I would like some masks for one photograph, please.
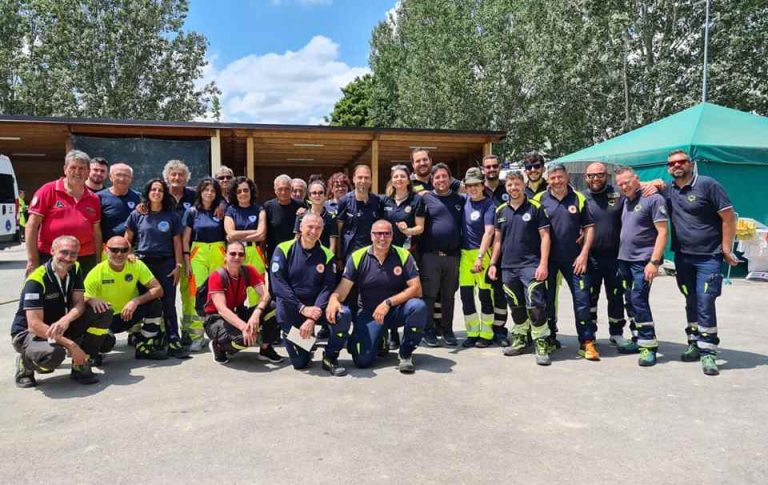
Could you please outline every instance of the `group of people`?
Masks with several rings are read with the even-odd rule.
[[[413,351],[420,345],[458,347],[453,324],[455,293],[459,291],[466,331],[463,348],[500,346],[508,357],[532,352],[538,365],[551,365],[550,354],[562,346],[558,340],[557,295],[563,279],[572,295],[580,355],[588,361],[601,359],[596,342],[598,301],[603,283],[608,304],[609,340],[623,353],[639,353],[639,366],[654,366],[658,345],[649,300],[650,287],[661,265],[671,222],[677,281],[686,303],[688,346],[681,360],[700,361],[705,374],[715,376],[718,339],[715,306],[722,282],[720,263],[737,264],[731,249],[735,228],[734,211],[720,183],[695,173],[695,162],[681,149],[671,152],[667,162],[672,181],[641,181],[630,167],[615,171],[617,190],[611,186],[605,164],[592,163],[584,176],[588,191],[574,190],[565,165],[546,164],[538,153],[524,156],[524,171],[509,171],[501,181],[499,159],[491,154],[457,180],[445,163],[434,164],[427,149],[414,149],[410,166],[394,165],[384,195],[371,193],[372,173],[368,165],[356,165],[351,180],[343,172],[303,180],[280,174],[274,181],[274,198],[261,205],[255,183],[223,166],[190,189],[190,170],[181,160],[172,160],[138,192],[132,189],[133,169],[124,162],[110,164],[74,149],[65,156],[64,177],[41,186],[31,201],[26,225],[27,275],[11,333],[17,353],[16,383],[20,388],[36,386],[35,374],[51,373],[70,353],[73,379],[87,385],[98,380],[91,367],[101,365],[123,331],[139,359],[185,358],[208,347],[215,362],[223,364],[239,351],[257,345],[259,359],[279,363],[284,359],[273,347],[282,343],[294,368],[307,368],[313,356],[312,338],[326,339],[321,367],[336,377],[347,373],[338,356],[346,348],[356,367],[366,367],[391,350],[398,350],[400,373],[414,373]],[[181,319],[176,308],[176,286],[181,293]],[[508,311],[514,320],[510,331],[506,327]]]

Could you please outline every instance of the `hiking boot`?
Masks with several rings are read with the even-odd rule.
[[[475,343],[475,347],[478,348],[486,348],[490,347],[493,343],[493,340],[484,338],[480,337],[482,338],[478,338],[477,342]]]
[[[70,378],[81,384],[86,385],[96,384],[99,380],[96,375],[92,372],[90,364],[87,363],[79,366],[73,365],[71,371]]]
[[[208,345],[208,341],[205,337],[201,337],[193,341],[189,347],[189,351],[195,353],[204,351]]]
[[[347,370],[342,366],[338,362],[337,358],[324,357],[322,361],[322,368],[327,371],[333,376],[343,376],[347,374]]]
[[[520,355],[524,352],[527,347],[527,338],[525,335],[521,335],[515,334],[512,340],[511,345],[503,349],[503,354],[507,356],[515,356]]]
[[[23,360],[20,355],[17,355],[16,360],[16,365],[15,382],[17,387],[22,388],[28,388],[35,387],[37,384],[36,380],[34,376],[34,370],[26,368],[24,364]]]
[[[656,365],[656,351],[652,349],[646,348],[639,348],[640,355],[638,359],[638,365],[642,367],[648,367]]]
[[[229,357],[227,353],[221,348],[215,340],[211,340],[208,344],[212,357],[214,362],[220,364],[225,364],[229,362]]]
[[[104,354],[111,352],[114,348],[116,344],[116,340],[115,336],[111,334],[106,334],[103,339],[101,345],[99,349],[99,353]]]
[[[587,360],[594,361],[600,361],[600,356],[596,346],[593,341],[589,340],[580,345],[580,349],[577,354],[579,355]]]
[[[135,358],[141,360],[141,359],[152,360],[165,360],[168,358],[168,354],[164,351],[159,349],[154,348],[151,343],[145,342],[139,342],[136,346],[135,354]]]
[[[700,360],[701,356],[699,349],[695,342],[688,343],[687,349],[682,353],[680,357],[683,362],[694,362]]]
[[[171,340],[168,345],[167,352],[168,356],[173,357],[180,359],[184,359],[189,358],[189,351],[182,345],[181,341],[177,340]]]
[[[545,338],[539,338],[534,341],[536,364],[542,366],[547,366],[551,365],[551,360],[549,354],[549,346]]]
[[[717,366],[716,359],[715,355],[710,354],[706,354],[701,356],[701,360],[702,368],[704,374],[710,376],[715,376],[719,375],[719,371]]]
[[[401,373],[406,374],[411,374],[415,372],[415,367],[413,363],[413,359],[412,356],[406,357],[400,356],[399,361],[398,369]]]
[[[444,345],[450,347],[454,347],[458,345],[458,341],[454,334],[452,330],[443,333],[442,340],[443,338]]]
[[[467,348],[475,347],[477,340],[478,342],[478,337],[467,337],[462,343],[462,347]]]
[[[621,345],[617,345],[617,351],[622,354],[635,354],[640,352],[640,348],[634,340],[628,340],[624,339],[624,343]]]
[[[423,344],[428,347],[432,347],[432,348],[441,346],[434,331],[435,330],[425,331],[423,338]]]
[[[272,345],[270,345],[264,348],[261,348],[257,358],[260,360],[269,362],[277,364],[283,362],[284,358],[279,355],[275,350]]]

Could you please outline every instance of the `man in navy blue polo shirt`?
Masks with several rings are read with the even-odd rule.
[[[640,356],[638,362],[639,366],[653,366],[656,362],[656,351],[658,347],[655,332],[655,326],[649,303],[649,295],[652,281],[658,274],[667,240],[667,211],[664,199],[660,194],[643,195],[639,179],[633,170],[627,166],[616,170],[616,182],[626,199],[623,204],[618,267],[625,293],[627,312],[637,332],[637,345],[640,351]],[[630,342],[624,345],[635,344]],[[619,347],[620,352],[624,349]]]
[[[333,253],[319,242],[324,226],[323,217],[313,213],[306,213],[302,218],[299,238],[281,243],[276,247],[270,266],[270,284],[276,299],[277,320],[285,336],[285,346],[294,369],[302,369],[308,366],[313,354],[293,344],[287,337],[292,327],[299,329],[302,338],[310,338],[314,333],[314,328],[318,321],[322,323],[329,297],[336,284],[336,275]],[[350,323],[348,319],[340,319],[331,326],[328,342],[323,355],[322,367],[336,377],[346,375],[346,369],[338,363],[338,356],[346,341]]]
[[[701,361],[703,372],[707,375],[719,375],[716,360],[717,347],[719,343],[715,302],[721,291],[723,276],[720,271],[723,260],[734,267],[739,262],[732,251],[735,228],[735,215],[732,204],[721,184],[710,177],[694,174],[695,164],[684,150],[674,150],[668,156],[668,171],[675,181],[669,185],[659,184],[666,199],[672,225],[672,249],[675,253],[675,264],[677,283],[686,300],[688,347],[681,357],[682,361]]]
[[[346,194],[339,202],[337,216],[338,231],[341,238],[341,249],[340,254],[345,261],[353,251],[371,244],[370,233],[372,225],[381,216],[381,201],[378,195],[370,192],[372,180],[372,172],[369,166],[360,164],[356,166],[353,173],[353,180],[354,190]]]
[[[348,349],[356,366],[362,368],[370,366],[375,360],[386,328],[394,329],[404,325],[403,340],[399,350],[399,369],[401,373],[413,373],[415,369],[411,355],[420,341],[426,321],[427,309],[421,297],[422,292],[418,269],[413,258],[407,250],[391,245],[393,229],[390,222],[383,220],[374,222],[371,232],[373,245],[356,250],[347,261],[342,280],[330,297],[325,316],[331,324],[338,324],[344,319],[353,321],[353,330],[348,342]],[[342,305],[353,286],[359,287],[360,311],[353,315],[347,307]]]
[[[464,198],[450,188],[451,173],[447,165],[440,163],[434,166],[432,178],[435,187],[433,191],[425,193],[423,197],[427,214],[425,231],[421,241],[422,257],[421,261],[424,298],[429,310],[424,338],[426,346],[435,347],[439,345],[437,337],[441,335],[446,346],[457,346],[457,341],[452,329],[454,309],[455,294],[458,288],[458,279]],[[432,314],[434,301],[440,297],[442,311],[439,324]]]
[[[536,364],[545,366],[552,364],[549,356],[550,350],[547,338],[550,332],[546,322],[546,285],[550,247],[549,220],[538,202],[527,198],[525,194],[525,182],[522,174],[518,172],[511,172],[507,174],[505,185],[509,194],[509,201],[498,208],[496,212],[494,245],[489,272],[491,279],[502,280],[514,323],[512,344],[504,349],[504,354],[509,356],[521,354],[527,345],[527,335],[529,331],[529,321],[532,325],[531,334],[535,342]]]
[[[586,197],[570,186],[568,174],[564,165],[556,164],[548,168],[548,190],[537,194],[533,199],[540,203],[550,220],[551,248],[548,272],[547,309],[551,345],[558,348],[559,344],[556,339],[557,327],[557,310],[556,305],[557,285],[556,276],[559,271],[568,285],[572,293],[577,332],[580,345],[579,355],[588,360],[597,361],[601,358],[595,345],[596,331],[596,324],[591,318],[589,302],[590,279],[587,270],[588,255],[594,238],[594,225],[586,205]]]
[[[125,223],[129,215],[141,201],[140,195],[135,191],[131,189],[131,185],[133,177],[133,169],[121,161],[110,166],[109,175],[112,185],[108,188],[97,192],[101,205],[101,226],[103,241],[107,241],[115,236],[123,236],[125,232]]]
[[[584,179],[588,189],[584,194],[587,199],[587,207],[595,225],[595,238],[589,254],[588,272],[591,280],[590,297],[590,309],[592,319],[597,322],[598,303],[602,284],[605,283],[605,293],[607,301],[610,342],[620,348],[627,348],[628,342],[623,336],[623,329],[625,325],[623,295],[624,290],[618,277],[616,259],[619,249],[619,240],[621,229],[621,217],[624,197],[608,183],[608,172],[604,163],[594,162],[587,167]]]

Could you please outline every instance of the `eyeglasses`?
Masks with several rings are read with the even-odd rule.
[[[678,165],[682,165],[690,162],[690,159],[684,159],[680,160],[674,160],[668,161],[667,165],[670,167],[672,167]]]
[[[217,176],[216,179],[220,181],[225,180],[230,180],[234,177],[230,175],[223,175],[221,176]]]
[[[129,252],[130,248],[128,247],[107,247],[108,251],[114,254],[124,254]]]
[[[237,189],[236,192],[237,194],[244,193],[250,193],[250,189],[248,188],[243,188],[241,189]]]
[[[372,231],[372,236],[382,238],[387,238],[391,236],[393,232],[387,231]]]
[[[68,257],[75,257],[75,259],[78,255],[78,252],[76,251],[63,250],[59,250],[58,253],[63,256]]]
[[[233,252],[228,252],[228,254],[230,257],[234,257],[241,258],[245,257],[245,253],[244,252],[240,252],[232,251]]]
[[[484,169],[497,169],[499,168],[499,164],[489,164],[484,166]]]
[[[324,195],[325,192],[323,191],[313,191],[309,192],[309,195],[314,196],[320,196]]]
[[[605,178],[607,174],[608,173],[602,172],[604,173],[598,173],[588,174],[584,175],[589,179],[594,179]]]
[[[536,170],[541,169],[542,165],[541,163],[533,163],[535,164],[525,165],[525,169],[528,170]]]

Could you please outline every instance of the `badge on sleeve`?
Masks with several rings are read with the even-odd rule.
[[[273,262],[271,266],[271,271],[274,273],[278,271],[279,271],[280,267],[279,263],[277,262]]]

